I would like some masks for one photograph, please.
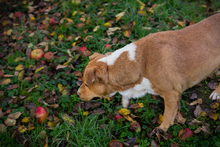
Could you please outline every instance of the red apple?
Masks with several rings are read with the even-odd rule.
[[[141,127],[139,123],[137,122],[134,122],[130,123],[130,128],[136,132],[141,132]]]
[[[118,114],[117,114],[115,116],[116,121],[119,122],[124,118],[120,115]]]
[[[52,24],[58,24],[58,22],[55,17],[54,17],[50,18],[50,19],[49,23]]]
[[[81,47],[79,50],[79,52],[82,52],[87,50],[87,48],[85,47]]]
[[[81,54],[81,55],[85,57],[86,56],[90,56],[91,54],[91,52],[85,47],[81,47],[79,50],[79,51]]]
[[[111,45],[109,44],[107,44],[103,47],[106,49],[111,49]]]
[[[37,123],[40,124],[42,123],[47,119],[48,113],[46,109],[46,108],[40,106],[36,108],[35,111],[34,115],[37,120]]]
[[[32,60],[33,59],[40,59],[44,56],[44,52],[40,49],[36,49],[32,51],[30,56]]]
[[[116,139],[115,139],[111,141],[109,145],[109,147],[123,147],[123,144]]]
[[[178,136],[179,139],[183,141],[186,141],[186,139],[194,135],[193,134],[193,133],[191,129],[187,128],[184,128],[180,130]]]
[[[52,59],[50,58],[54,58],[54,56],[52,52],[47,52],[44,56],[44,58],[46,58],[48,62]]]
[[[14,13],[14,17],[19,18],[22,14],[22,12],[18,12],[20,11]]]

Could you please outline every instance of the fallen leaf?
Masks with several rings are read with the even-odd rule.
[[[178,123],[185,124],[186,120],[186,118],[184,118],[180,112],[177,112],[175,119],[176,119]]]
[[[142,16],[146,16],[147,15],[146,11],[140,10],[139,9],[138,14]]]
[[[210,135],[211,135],[210,132],[209,128],[209,124],[206,123],[205,126],[202,126],[201,130],[206,133]]]
[[[118,109],[118,113],[120,113],[122,115],[126,115],[130,114],[130,111],[128,109],[124,108],[123,108],[119,110]]]
[[[73,117],[68,115],[69,114],[64,113],[63,115],[62,113],[62,118],[64,121],[66,123],[73,126],[75,125],[75,121]]]
[[[102,114],[106,112],[107,111],[100,109],[102,108],[96,108],[95,110],[90,113],[93,114]]]
[[[47,135],[45,130],[41,131],[39,134],[39,138],[42,139],[46,139],[46,137]]]
[[[215,112],[211,113],[210,112],[209,116],[211,119],[216,120],[219,118],[219,114],[217,113],[213,113]]]
[[[197,99],[197,94],[196,93],[192,93],[192,96],[191,94],[190,99]]]
[[[201,127],[199,127],[193,132],[197,134],[201,132],[202,128],[201,130]]]
[[[130,108],[136,109],[143,108],[144,107],[143,103],[135,103],[137,104],[133,104],[128,107]]]
[[[18,131],[21,133],[25,132],[27,129],[26,127],[22,125],[23,126],[19,126],[18,129]]]
[[[209,82],[211,83],[207,83],[209,84],[207,85],[210,89],[215,90],[217,88],[218,84],[217,82]]]
[[[200,99],[202,98],[198,99],[194,101],[189,104],[190,105],[202,104],[202,99]]]
[[[112,26],[111,23],[107,22],[103,25],[106,27],[111,27]]]
[[[8,78],[8,79],[5,78],[0,81],[0,85],[7,85],[11,83],[11,79]]]
[[[124,31],[124,33],[123,33],[125,37],[130,38],[131,32],[132,31]]]
[[[24,70],[25,66],[21,64],[19,65],[14,69],[17,71],[19,71]]]
[[[14,126],[16,124],[16,120],[8,118],[3,122],[8,126]]]
[[[201,107],[200,106],[199,104],[194,111],[194,115],[196,118],[200,117],[200,115],[202,111]]]
[[[0,109],[0,117],[1,119],[4,115],[4,112],[3,114],[2,109]]]
[[[11,114],[10,115],[9,113],[8,118],[13,119],[18,119],[22,113],[20,112],[16,112]]]
[[[163,121],[163,115],[161,114],[159,114],[158,118],[159,118],[157,122],[159,124],[161,124]]]
[[[17,84],[12,84],[14,85],[9,85],[7,88],[7,90],[11,90],[14,89],[19,88],[19,85]]]
[[[218,110],[220,107],[220,105],[218,101],[211,103],[210,106],[213,110],[214,109]]]
[[[2,133],[6,132],[6,126],[4,124],[0,124],[0,133]]]
[[[160,147],[160,143],[156,140],[152,140],[151,142],[151,146],[154,147]]]
[[[23,123],[29,123],[31,120],[31,118],[29,117],[25,117],[20,121]]]

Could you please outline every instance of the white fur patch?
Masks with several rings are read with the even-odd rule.
[[[212,92],[212,93],[209,98],[213,100],[217,100],[220,99],[220,95],[218,93]]]
[[[120,94],[124,97],[128,99],[133,98],[138,98],[143,96],[147,93],[148,93],[152,94],[157,95],[151,87],[151,83],[150,82],[147,78],[143,78],[142,82],[134,87],[124,91],[119,91]]]
[[[96,62],[101,61],[107,63],[107,65],[114,65],[115,61],[119,58],[122,53],[127,51],[129,53],[129,57],[128,55],[130,61],[135,61],[135,54],[136,48],[137,46],[133,43],[131,43],[122,48],[117,50],[110,55],[106,57],[100,59]]]
[[[117,92],[118,91],[112,93],[111,92],[110,97],[114,96]]]

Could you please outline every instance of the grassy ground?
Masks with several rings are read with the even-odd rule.
[[[161,137],[150,138],[149,132],[159,125],[161,119],[160,114],[163,114],[163,99],[147,95],[142,98],[130,101],[133,104],[143,103],[144,108],[129,108],[130,112],[129,116],[140,124],[142,131],[134,131],[130,126],[130,121],[123,121],[129,118],[124,116],[120,122],[117,122],[114,117],[122,107],[121,104],[121,96],[117,94],[114,98],[101,100],[91,103],[81,102],[79,98],[76,96],[76,92],[82,80],[81,75],[85,66],[88,62],[88,55],[79,51],[79,47],[85,47],[92,53],[97,52],[102,53],[113,51],[149,34],[161,31],[180,29],[197,22],[219,11],[220,3],[216,0],[202,0],[198,1],[188,0],[159,0],[155,1],[151,0],[147,1],[129,0],[105,0],[101,1],[93,0],[66,0],[60,1],[56,0],[34,1],[9,1],[1,0],[0,3],[0,73],[0,146],[68,146],[91,147],[103,147],[108,146],[111,140],[116,139],[123,143],[126,146],[138,146],[142,147],[149,146],[170,146],[175,143],[180,146],[220,146],[219,119],[219,103],[207,99],[218,81],[219,75],[213,75],[187,91],[182,96],[180,113],[182,117],[186,118],[186,122],[182,124],[177,119],[176,124],[169,128],[167,134],[160,134]],[[36,124],[33,113],[37,106],[41,106],[46,107],[49,113],[47,121],[42,124]],[[54,58],[49,62],[44,58],[38,60],[29,58],[31,51],[37,48],[43,49],[44,53],[51,52],[54,54]],[[183,128],[190,128],[195,134],[186,141],[179,140],[178,133]],[[202,103],[191,105],[188,104],[200,98],[202,99]],[[20,115],[16,118],[9,115],[16,112]],[[22,12],[21,17],[15,17],[15,12]],[[201,110],[197,116],[194,115],[195,109],[199,110],[199,106]],[[23,68],[18,69],[18,65],[23,65]],[[55,22],[51,22],[51,18],[55,18]],[[121,18],[115,16],[120,13]],[[117,30],[109,32],[113,28]],[[112,47],[104,47],[108,44]],[[191,99],[193,95],[196,99]],[[202,129],[198,131],[199,126]],[[63,116],[67,113],[67,117]]]

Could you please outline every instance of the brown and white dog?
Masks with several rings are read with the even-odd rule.
[[[86,66],[83,77],[83,83],[77,93],[82,100],[88,101],[96,97],[104,98],[112,96],[117,92],[121,93],[123,107],[127,107],[129,104],[129,99],[142,97],[147,93],[158,95],[164,98],[165,104],[164,121],[158,128],[166,131],[174,122],[174,118],[178,109],[178,105],[182,92],[188,88],[196,84],[220,68],[220,14],[216,14],[196,24],[192,25],[180,30],[159,32],[144,37],[108,55],[104,55],[95,53],[90,57],[90,63]],[[210,96],[211,99],[215,100],[220,98],[220,86],[218,86],[214,92]]]

